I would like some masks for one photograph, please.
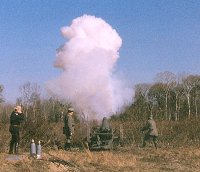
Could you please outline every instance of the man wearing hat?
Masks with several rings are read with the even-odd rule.
[[[21,123],[24,119],[24,114],[22,112],[21,106],[16,106],[14,110],[11,114],[10,119],[10,126],[9,130],[12,136],[10,143],[10,145],[9,154],[13,154],[13,150],[14,148],[14,153],[16,154],[18,153],[18,149],[20,140],[20,133],[19,135],[20,125]]]
[[[148,118],[148,120],[144,127],[140,130],[143,132],[143,131],[147,131],[143,139],[143,146],[141,147],[145,147],[146,145],[146,141],[150,140],[151,139],[152,139],[155,147],[157,150],[157,141],[158,133],[156,125],[156,123],[153,119],[153,117],[151,114]]]
[[[69,109],[68,107],[68,111],[66,115],[65,113],[64,120],[63,134],[65,134],[66,138],[66,140],[64,148],[66,150],[71,148],[72,140],[72,136],[74,133],[74,116],[73,118],[74,109],[70,107]]]

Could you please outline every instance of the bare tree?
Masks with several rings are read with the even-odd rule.
[[[156,76],[155,80],[158,82],[162,83],[164,92],[165,92],[165,115],[166,119],[169,119],[170,121],[171,117],[171,113],[168,117],[168,95],[169,97],[170,90],[175,84],[176,78],[175,74],[171,73],[173,72],[166,71],[164,72],[158,73]]]
[[[200,79],[200,76],[196,76],[198,75],[194,76],[196,77],[196,83],[194,87],[191,92],[190,97],[191,95],[191,105],[192,107],[191,106],[192,110],[194,105],[195,116],[197,119],[198,115],[198,102],[200,99],[200,81],[199,83]]]
[[[3,95],[2,95],[4,87],[2,86],[4,85],[0,85],[0,102],[1,104],[4,100],[3,99]]]
[[[180,97],[183,93],[183,88],[181,84],[177,83],[176,82],[176,85],[173,89],[174,94],[175,92],[175,103],[176,101],[175,106],[175,121],[178,121],[180,118],[179,112],[180,110]]]
[[[200,77],[196,75],[189,75],[182,79],[183,89],[184,87],[184,93],[187,99],[188,109],[188,117],[190,120],[191,116],[191,94],[192,90],[200,84]]]
[[[148,93],[151,86],[152,85],[148,84],[144,83],[145,84],[139,84],[135,86],[137,92],[135,93],[136,95],[138,91],[144,98],[148,99]]]
[[[145,113],[146,115],[148,109],[149,110],[151,111],[151,106],[149,106],[149,103],[148,94],[151,87],[151,85],[149,84],[144,83],[142,84],[137,84],[135,87],[135,103],[138,102],[138,106],[140,110],[141,109],[144,111],[142,112],[143,114],[145,110],[146,111]]]
[[[198,102],[200,98],[200,90],[198,85],[195,89],[195,96],[194,100],[195,108],[195,117],[198,118]]]
[[[21,93],[21,97],[17,99],[20,102],[21,101],[22,106],[23,104],[24,112],[27,118],[28,110],[31,106],[33,110],[33,117],[35,120],[36,114],[36,107],[37,103],[40,99],[40,86],[36,83],[32,83],[28,82],[26,83],[19,88]]]

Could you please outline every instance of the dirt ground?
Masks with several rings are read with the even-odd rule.
[[[6,153],[0,153],[0,171],[3,172],[47,172],[87,172],[133,172],[141,172],[145,171],[152,172],[162,171],[189,172],[195,172],[200,171],[200,149],[196,147],[182,148],[160,148],[156,150],[152,147],[148,147],[143,149],[136,147],[130,148],[121,148],[116,150],[110,151],[104,151],[92,152],[84,150],[78,150],[76,149],[71,151],[55,150],[43,150],[42,159],[38,160],[30,156],[28,152],[22,152],[18,155],[10,155]]]

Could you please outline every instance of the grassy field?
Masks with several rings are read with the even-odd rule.
[[[163,171],[170,171],[195,172],[200,171],[200,149],[196,147],[192,147],[166,148],[160,148],[156,150],[150,146],[143,149],[137,147],[121,148],[117,150],[109,151],[105,151],[91,152],[84,150],[81,151],[77,150],[68,151],[58,150],[43,150],[42,160],[38,160],[30,157],[28,152],[21,152],[21,154],[17,156],[6,154],[8,153],[0,153],[0,171],[5,172],[44,172],[48,171],[53,172],[63,172],[67,171],[72,172],[133,172],[148,171],[152,172]]]

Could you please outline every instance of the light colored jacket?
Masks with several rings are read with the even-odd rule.
[[[146,124],[142,129],[142,131],[148,130],[147,133],[148,134],[152,136],[158,136],[158,133],[155,121],[153,119],[149,119]]]
[[[64,118],[64,123],[66,131],[66,134],[69,135],[73,134],[74,132],[74,119],[72,115],[66,114]]]

